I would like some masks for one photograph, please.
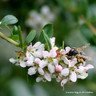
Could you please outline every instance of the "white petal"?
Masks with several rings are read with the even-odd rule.
[[[61,75],[66,76],[70,75],[69,74],[69,69],[68,68],[64,68],[61,72]]]
[[[28,73],[29,75],[33,75],[36,74],[36,67],[32,67],[28,69]]]
[[[42,44],[38,47],[38,51],[44,51],[44,44]]]
[[[55,44],[55,37],[51,37],[53,38],[50,38],[51,45],[54,46]]]
[[[37,77],[36,80],[36,82],[39,82],[43,80],[43,78],[41,77]]]
[[[47,72],[44,76],[45,79],[50,82],[51,80],[51,75],[48,73]]]
[[[27,47],[27,51],[28,50],[32,49],[32,43]]]
[[[73,82],[76,82],[77,80],[77,76],[75,72],[73,71],[72,71],[70,76],[70,80]]]
[[[48,69],[50,73],[54,73],[55,72],[55,68],[54,65],[50,64],[48,64]]]
[[[57,55],[56,50],[52,49],[51,51],[50,49],[50,57],[56,57]]]
[[[20,66],[24,68],[25,66],[26,68],[26,63],[24,61],[20,61]]]
[[[72,49],[70,47],[66,47],[65,50],[66,50],[66,54]]]
[[[95,68],[94,67],[94,66],[90,64],[86,65],[85,69],[87,70]]]
[[[76,72],[81,73],[85,70],[85,67],[81,66],[80,65],[78,69],[75,69]]]
[[[43,53],[39,51],[35,51],[33,54],[33,56],[41,58],[43,57]]]
[[[64,84],[66,84],[68,80],[69,79],[64,79],[61,81],[61,85],[63,88]]]
[[[46,60],[42,60],[39,65],[42,69],[43,68],[48,64],[47,60],[45,61]]]
[[[36,58],[35,61],[35,63],[39,64],[41,61],[39,58]]]
[[[57,59],[53,59],[53,63],[55,64],[56,67],[58,64],[58,60]]]
[[[44,70],[42,68],[38,68],[38,71],[40,75],[44,75]]]
[[[36,49],[40,46],[41,42],[36,42],[33,46],[33,48],[37,48]]]
[[[50,56],[49,52],[47,51],[43,51],[43,57],[46,58]]]
[[[69,65],[70,63],[70,61],[66,58],[68,57],[63,56],[62,58],[64,62],[64,63]]]
[[[15,62],[16,64],[17,60],[13,58],[10,58],[9,61],[14,64]]]
[[[89,74],[84,72],[82,73],[76,77],[79,77],[77,78],[85,79],[88,75]]]

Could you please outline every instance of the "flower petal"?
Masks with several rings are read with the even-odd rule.
[[[26,63],[24,61],[20,61],[20,66],[24,68],[25,66],[26,68]]]
[[[69,74],[69,68],[65,68],[61,71],[61,75],[66,76],[70,75]]]
[[[94,67],[94,66],[90,64],[86,65],[85,69],[87,70],[95,68]]]
[[[39,67],[38,70],[38,71],[40,75],[44,75],[44,70],[43,69]]]
[[[50,73],[54,73],[55,71],[55,66],[51,64],[48,64],[48,69]]]
[[[51,75],[48,73],[47,72],[44,76],[45,79],[50,82],[51,80]]]
[[[9,61],[14,64],[15,62],[16,64],[17,60],[13,58],[10,58]]]
[[[37,77],[36,80],[36,82],[39,82],[43,80],[43,78],[41,77]]]
[[[32,67],[28,69],[28,73],[29,75],[33,75],[36,74],[36,67]]]
[[[77,80],[77,76],[75,72],[73,71],[72,71],[70,76],[70,80],[73,82],[76,82]]]
[[[62,87],[67,83],[68,79],[64,79],[61,81],[61,85]]]
[[[51,51],[50,49],[50,57],[56,57],[57,55],[56,50],[52,49]]]
[[[39,64],[40,67],[43,68],[48,64],[48,61],[46,60],[42,60]]]
[[[88,75],[88,73],[84,72],[80,74],[76,77],[78,78],[85,79]]]

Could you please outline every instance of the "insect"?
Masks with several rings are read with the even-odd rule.
[[[73,48],[67,53],[68,59],[73,59],[71,58],[76,57],[78,61],[79,62],[84,63],[84,61],[89,59],[89,56],[88,58],[82,50],[88,47],[90,44],[87,44],[78,48]]]

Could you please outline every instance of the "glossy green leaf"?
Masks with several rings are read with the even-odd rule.
[[[48,36],[44,30],[43,31],[44,38],[50,50],[51,48],[52,50],[52,48],[49,37]]]
[[[19,40],[19,36],[17,35],[12,35],[11,38],[12,39],[16,41]]]
[[[80,28],[81,35],[86,43],[90,43],[92,45],[96,44],[96,37],[91,30],[87,25],[83,24]]]
[[[14,24],[18,22],[18,20],[15,16],[11,15],[9,15],[5,16],[1,21],[1,24]]]
[[[16,25],[14,26],[12,31],[13,35],[17,35],[18,33],[18,27]]]
[[[36,31],[34,30],[32,30],[27,36],[24,42],[25,45],[29,44],[35,37],[36,35]]]
[[[53,25],[51,24],[46,24],[41,31],[39,38],[39,41],[44,42],[43,29],[45,31],[49,38],[51,38],[53,35]]]

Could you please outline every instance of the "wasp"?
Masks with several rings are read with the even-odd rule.
[[[83,63],[85,63],[83,62],[89,59],[89,56],[88,58],[82,50],[87,48],[87,46],[88,48],[90,44],[85,44],[85,45],[78,48],[73,48],[67,53],[68,59],[72,59],[72,58],[76,57],[78,62]]]

